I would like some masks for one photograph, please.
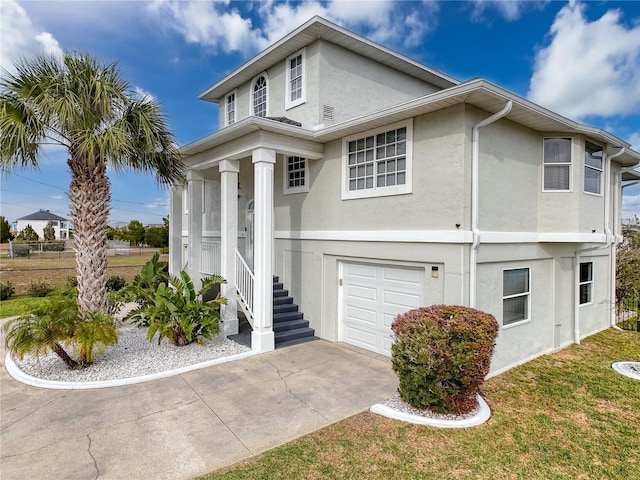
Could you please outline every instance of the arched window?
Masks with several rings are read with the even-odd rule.
[[[265,74],[262,74],[256,78],[253,83],[252,94],[252,109],[253,115],[261,117],[267,116],[267,78]]]

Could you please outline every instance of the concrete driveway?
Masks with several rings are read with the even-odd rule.
[[[395,392],[398,383],[388,358],[346,345],[318,340],[233,362],[136,385],[84,391],[50,390],[24,385],[11,378],[4,367],[4,349],[0,348],[2,367],[0,374],[0,479],[7,480],[41,479],[72,480],[97,479],[186,479],[218,469],[255,455],[367,409],[374,403],[385,400]]]

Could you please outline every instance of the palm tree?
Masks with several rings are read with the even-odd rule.
[[[68,165],[71,175],[69,194],[74,231],[79,308],[85,318],[106,306],[107,230],[110,196],[110,182],[107,176],[107,164],[115,171],[131,169],[155,173],[159,184],[183,182],[184,169],[172,134],[156,101],[149,97],[135,94],[123,78],[116,64],[102,64],[86,54],[68,52],[61,58],[41,56],[16,63],[16,73],[3,72],[0,82],[0,166],[9,171],[15,168],[38,167],[38,159],[45,144],[63,145],[68,151]]]

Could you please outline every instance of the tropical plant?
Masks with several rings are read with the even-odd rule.
[[[54,241],[55,239],[55,229],[54,229],[52,221],[48,221],[46,225],[43,229],[43,239],[46,241]]]
[[[213,285],[226,283],[225,279],[217,275],[203,278],[200,290],[196,291],[194,284],[187,272],[181,271],[179,276],[172,276],[168,285],[163,282],[159,284],[156,290],[148,296],[148,301],[129,314],[127,318],[140,325],[149,326],[147,334],[150,341],[158,334],[158,344],[166,337],[173,345],[182,346],[195,342],[202,343],[202,338],[211,339],[220,330],[220,306],[227,303],[226,299],[218,293],[215,299],[208,302],[202,301],[202,295],[207,292]]]
[[[39,282],[31,282],[29,286],[28,291],[29,295],[35,297],[44,297],[50,294],[54,289],[50,285],[45,282]]]
[[[112,275],[107,279],[106,286],[108,291],[118,291],[122,289],[126,286],[126,281],[123,277],[116,275]]]
[[[13,354],[17,354],[22,360],[27,353],[31,353],[37,356],[53,351],[61,358],[70,369],[84,368],[92,364],[94,360],[94,352],[102,347],[117,343],[117,332],[115,323],[111,317],[102,312],[90,313],[88,320],[80,315],[75,295],[62,294],[47,298],[30,312],[5,323],[2,328],[6,335],[5,340],[5,346]],[[73,358],[63,346],[70,346],[76,350],[77,359]]]
[[[10,231],[11,227],[9,223],[4,216],[0,216],[0,243],[3,243],[13,239],[14,238]]]
[[[439,413],[452,414],[466,414],[477,406],[476,396],[488,372],[498,330],[498,324],[492,315],[478,310],[461,306],[436,305],[409,311],[397,317],[391,326],[396,337],[392,347],[392,367],[399,377],[399,393],[401,398],[415,408],[432,410]]]
[[[11,282],[7,281],[8,282],[0,282],[0,300],[6,300],[10,298],[15,292],[15,290]]]
[[[16,240],[28,242],[34,241],[38,241],[39,237],[37,233],[29,223],[25,228],[18,233]]]
[[[81,314],[87,318],[89,312],[97,312],[106,306],[107,229],[110,195],[110,182],[107,176],[107,164],[116,172],[132,169],[155,173],[159,183],[183,182],[184,169],[172,134],[156,101],[150,97],[137,95],[123,78],[116,64],[103,64],[88,55],[79,53],[65,53],[61,58],[41,56],[16,63],[16,74],[4,70],[0,84],[0,164],[7,170],[37,166],[44,145],[55,144],[65,147],[69,154],[67,162],[71,175],[69,194],[74,231],[78,285],[78,301]]]

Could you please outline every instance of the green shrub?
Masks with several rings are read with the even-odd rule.
[[[0,301],[9,299],[15,292],[14,288],[12,284],[13,283],[6,281],[8,282],[0,282]]]
[[[221,304],[227,304],[226,299],[218,294],[215,299],[209,302],[203,302],[202,297],[203,293],[208,291],[214,284],[226,283],[222,277],[215,275],[203,279],[201,289],[197,292],[190,277],[185,271],[181,271],[179,277],[171,277],[169,286],[162,281],[154,292],[148,294],[143,304],[126,317],[141,326],[149,326],[147,334],[150,341],[158,334],[158,345],[165,337],[176,346],[183,346],[193,342],[201,343],[203,338],[210,339],[220,330],[220,316],[219,309]]]
[[[477,408],[476,396],[488,372],[498,330],[498,325],[493,315],[474,309],[461,306],[434,305],[413,310],[398,316],[392,324],[392,329],[396,336],[392,349],[392,366],[399,378],[399,394],[402,399],[415,408],[431,410],[438,413],[465,414]]]
[[[169,247],[162,247],[160,248],[159,249],[159,253],[162,254],[168,254],[169,252]]]
[[[106,287],[108,291],[118,291],[126,286],[126,280],[122,277],[117,275],[113,275],[107,279],[106,283]]]
[[[73,276],[68,276],[67,278],[66,285],[69,287],[76,287],[78,286],[78,282],[77,277]]]
[[[53,288],[48,284],[44,282],[32,282],[29,286],[28,291],[29,295],[35,297],[44,297],[53,291]]]
[[[62,241],[56,241],[52,242],[42,243],[42,250],[48,252],[60,252],[65,250],[66,242]]]
[[[30,252],[30,246],[29,244],[13,242],[11,248],[14,256],[22,257],[26,257],[29,256]]]

